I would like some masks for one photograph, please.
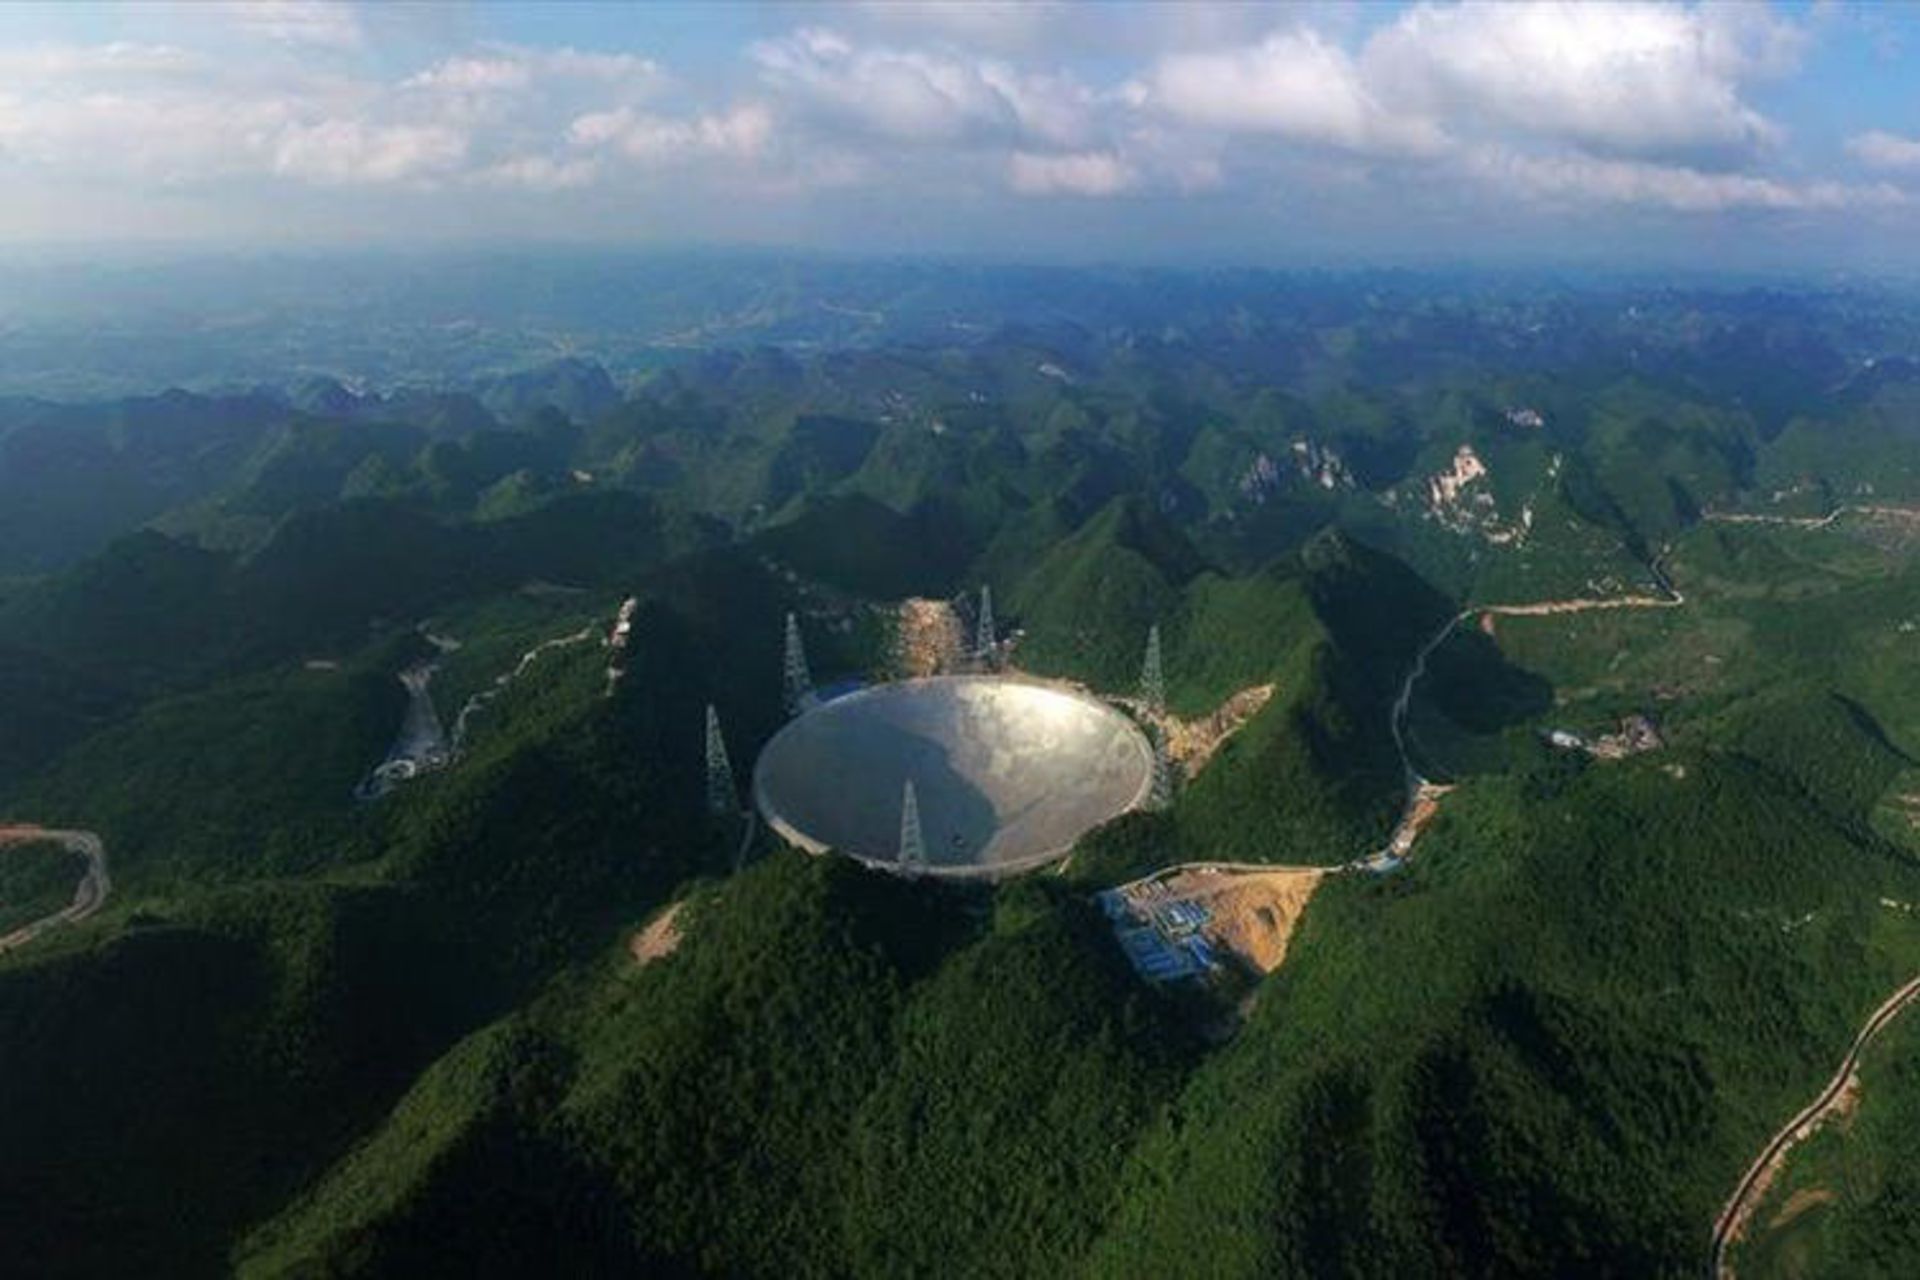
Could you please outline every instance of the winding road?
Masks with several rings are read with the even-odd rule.
[[[1716,1280],[1731,1280],[1733,1273],[1727,1257],[1731,1244],[1740,1238],[1773,1179],[1794,1147],[1819,1129],[1847,1101],[1864,1050],[1899,1014],[1920,997],[1920,974],[1895,991],[1866,1019],[1830,1080],[1818,1095],[1773,1136],[1757,1158],[1751,1163],[1715,1221],[1712,1233],[1710,1275]],[[1404,725],[1413,690],[1424,672],[1428,658],[1464,620],[1479,615],[1534,616],[1628,608],[1674,608],[1685,604],[1685,597],[1661,569],[1664,552],[1650,566],[1663,596],[1636,595],[1473,607],[1456,614],[1421,647],[1393,705],[1390,727],[1409,780],[1409,814],[1421,790],[1432,786],[1413,765]],[[1845,514],[1920,518],[1920,509],[1849,504],[1820,517],[1779,517],[1756,515],[1708,515],[1706,519],[1726,523],[1783,525],[1810,529],[1831,527]],[[1352,865],[1387,870],[1399,862],[1389,851]]]
[[[1681,607],[1687,601],[1661,567],[1667,553],[1665,549],[1648,567],[1662,595],[1637,594],[1603,597],[1580,597],[1540,602],[1474,605],[1455,614],[1420,647],[1395,699],[1390,716],[1390,729],[1409,781],[1409,810],[1417,801],[1420,788],[1434,785],[1414,767],[1407,742],[1405,722],[1414,688],[1425,673],[1428,659],[1462,622],[1480,616],[1533,617],[1628,609],[1660,609]]]
[[[1920,995],[1920,976],[1916,976],[1888,997],[1864,1023],[1829,1082],[1818,1096],[1773,1136],[1758,1158],[1751,1164],[1714,1223],[1710,1273],[1718,1280],[1734,1275],[1726,1257],[1730,1245],[1742,1235],[1752,1215],[1792,1148],[1818,1130],[1844,1103],[1857,1072],[1862,1053],[1889,1023]]]
[[[1920,517],[1920,508],[1886,505],[1864,504],[1845,504],[1820,517],[1794,517],[1732,512],[1722,513],[1704,513],[1702,519],[1707,522],[1737,524],[1760,524],[1815,529],[1830,527],[1845,515],[1854,514],[1910,519]]]
[[[1903,1011],[1920,997],[1920,975],[1916,975],[1881,1003],[1864,1022],[1830,1080],[1818,1095],[1773,1136],[1757,1158],[1751,1163],[1715,1221],[1712,1232],[1710,1274],[1716,1280],[1732,1280],[1727,1250],[1741,1235],[1791,1149],[1820,1128],[1845,1103],[1865,1048]],[[1686,599],[1661,568],[1664,552],[1650,565],[1663,596],[1640,595],[1473,607],[1456,615],[1421,648],[1394,704],[1391,726],[1411,787],[1430,786],[1414,766],[1407,748],[1404,721],[1415,685],[1424,672],[1428,658],[1462,621],[1477,615],[1534,616],[1627,608],[1670,608],[1682,606]],[[1725,523],[1784,525],[1803,528],[1830,528],[1847,513],[1873,516],[1920,517],[1920,509],[1849,504],[1820,517],[1780,517],[1757,515],[1708,515],[1705,519]],[[1379,864],[1389,856],[1383,854],[1367,861]]]
[[[1731,1245],[1741,1237],[1772,1182],[1794,1147],[1814,1133],[1845,1104],[1865,1048],[1920,995],[1920,974],[1895,991],[1866,1019],[1828,1083],[1807,1106],[1776,1132],[1756,1159],[1750,1164],[1715,1221],[1712,1232],[1709,1274],[1716,1280],[1730,1280],[1734,1273],[1727,1256]],[[1737,513],[1707,513],[1702,519],[1714,523],[1775,525],[1809,529],[1831,528],[1846,514],[1912,519],[1920,516],[1920,508],[1862,504],[1841,505],[1822,517],[1791,517]]]
[[[104,844],[97,834],[89,831],[48,829],[28,824],[0,824],[0,854],[9,846],[33,843],[56,843],[83,857],[87,865],[68,906],[57,912],[24,925],[0,937],[0,954],[28,944],[48,929],[64,923],[77,923],[94,914],[104,903],[111,889]]]

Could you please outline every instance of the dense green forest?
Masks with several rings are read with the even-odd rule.
[[[1741,1274],[1757,1277],[1889,1277],[1908,1274],[1920,1263],[1920,1222],[1915,1221],[1914,1144],[1916,1105],[1920,1100],[1920,1025],[1903,1014],[1871,1048],[1860,1072],[1860,1097],[1855,1110],[1840,1121],[1826,1125],[1796,1150],[1757,1208],[1754,1223],[1733,1256]]]
[[[0,399],[0,819],[99,832],[113,883],[100,911],[0,957],[0,1237],[23,1275],[304,1275],[1697,1275],[1718,1207],[1762,1142],[1822,1085],[1865,1014],[1920,967],[1920,566],[1911,413],[1920,370],[1880,353],[1920,324],[1885,301],[1730,292],[1452,293],[1398,281],[1057,277],[1043,316],[965,331],[911,272],[863,282],[921,326],[896,342],[778,306],[788,336],[603,365],[580,357],[423,388],[333,380],[78,403]],[[1169,714],[1191,727],[1257,685],[1273,695],[1174,786],[1171,802],[1088,831],[1060,866],[993,885],[897,877],[794,851],[743,817],[758,751],[783,725],[783,632],[791,616],[822,689],[889,672],[904,598],[924,597],[970,634],[983,587],[996,603],[995,663],[1131,700],[1157,627]],[[1903,1169],[1919,1030],[1900,1022],[1868,1056],[1857,1117],[1798,1152],[1737,1258],[1742,1274],[1905,1275],[1917,1250]],[[1329,867],[1277,971],[1158,986],[1130,967],[1095,891],[1186,861]],[[72,856],[12,846],[0,855],[0,930],[60,909],[81,870]],[[366,784],[394,748],[425,671],[448,758],[383,792]],[[1419,780],[1452,785],[1406,861],[1377,859]],[[722,726],[736,793],[709,809],[706,708]],[[1034,289],[984,274],[953,287],[976,301]],[[1621,750],[1592,748],[1631,720],[1655,735]]]
[[[0,934],[10,933],[16,927],[52,914],[69,904],[84,867],[83,859],[58,845],[42,842],[22,842],[0,846]]]

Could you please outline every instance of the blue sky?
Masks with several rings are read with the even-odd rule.
[[[318,1],[0,6],[0,245],[155,243],[265,248],[334,244],[747,243],[851,251],[971,253],[1005,258],[1279,262],[1473,259],[1912,268],[1920,264],[1920,8],[1881,4],[1432,3],[1387,5],[869,3],[359,5]]]

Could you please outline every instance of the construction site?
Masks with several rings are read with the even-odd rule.
[[[1303,911],[1329,870],[1318,868],[1247,869],[1201,866],[1172,869],[1100,894],[1098,899],[1131,963],[1144,979],[1161,983],[1203,977],[1231,963],[1252,976],[1266,975],[1281,966]]]

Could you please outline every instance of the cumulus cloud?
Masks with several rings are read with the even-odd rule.
[[[460,167],[469,147],[464,134],[437,125],[380,125],[351,120],[327,120],[312,124],[293,125],[280,132],[273,146],[272,171],[324,185],[372,184],[417,181],[445,175]]]
[[[293,120],[289,105],[276,100],[205,99],[187,95],[152,95],[98,91],[71,98],[20,95],[0,98],[0,147],[14,163],[29,166],[42,175],[75,175],[169,185],[240,173],[258,164],[272,138]]]
[[[406,79],[405,87],[462,92],[491,92],[525,89],[532,81],[532,70],[524,60],[507,57],[450,57]]]
[[[1726,168],[1779,140],[1782,131],[1741,98],[1742,79],[1777,72],[1796,50],[1795,28],[1760,11],[1724,18],[1721,11],[1645,3],[1574,3],[1563,0],[1524,4],[1471,0],[1457,5],[1420,3],[1368,40],[1361,62],[1365,81],[1401,109],[1470,126],[1544,138],[1612,156],[1710,161]]]
[[[611,148],[632,159],[647,163],[662,163],[694,158],[753,159],[765,149],[773,129],[772,117],[761,105],[745,104],[723,112],[677,117],[637,111],[627,108],[581,116],[569,127],[568,136],[573,145],[584,148]]]
[[[1753,5],[1423,0],[1394,12],[1199,3],[1143,8],[978,3],[816,7],[809,16],[832,21],[727,51],[717,64],[668,69],[643,52],[459,41],[397,68],[370,8],[287,0],[217,9],[228,27],[206,50],[194,47],[192,23],[166,42],[0,48],[0,180],[185,188],[238,182],[465,189],[477,203],[498,190],[644,189],[664,200],[805,201],[834,186],[907,199],[1089,200],[1220,188],[1254,206],[1279,194],[1306,211],[1348,200],[1491,212],[1631,206],[1696,217],[1732,210],[1794,212],[1904,206],[1908,198],[1886,183],[1840,181],[1831,162],[1762,111],[1767,80],[1796,73],[1814,20]],[[1873,130],[1846,143],[1853,162],[1890,174],[1920,172],[1920,138]],[[696,183],[649,183],[646,174],[684,166]],[[235,29],[254,43],[230,57]]]
[[[1436,152],[1446,144],[1444,132],[1434,121],[1417,115],[1396,115],[1383,107],[1362,79],[1352,57],[1311,30],[1280,32],[1249,48],[1180,54],[1161,60],[1139,98],[1188,123],[1231,131],[1270,133],[1295,140],[1363,152],[1416,154]]]
[[[1846,143],[1848,152],[1864,165],[1882,170],[1920,172],[1920,140],[1880,130],[1873,130],[1853,137]]]
[[[494,45],[444,57],[416,72],[391,79],[303,71],[296,62],[228,64],[171,47],[123,44],[43,47],[0,51],[0,146],[10,163],[32,165],[45,177],[137,178],[176,186],[263,176],[321,186],[470,183],[556,189],[583,186],[605,172],[597,160],[575,154],[568,127],[583,116],[624,112],[626,153],[751,152],[771,126],[756,112],[639,117],[630,106],[656,94],[667,79],[657,62],[636,54]]]
[[[808,28],[785,38],[757,43],[750,52],[768,87],[822,123],[888,141],[922,144],[1042,142],[1066,148],[1087,143],[1095,123],[1097,103],[1091,92],[1067,75],[1026,74],[1003,62],[944,52],[857,45],[832,31]]]
[[[118,41],[95,45],[43,44],[12,49],[0,48],[0,76],[11,82],[55,81],[82,77],[119,78],[186,74],[205,71],[207,64],[201,56],[178,46]]]
[[[514,92],[531,88],[538,82],[581,81],[650,91],[656,88],[664,75],[657,62],[639,55],[586,52],[572,48],[540,49],[501,45],[482,53],[451,56],[404,80],[405,87],[464,93]]]

